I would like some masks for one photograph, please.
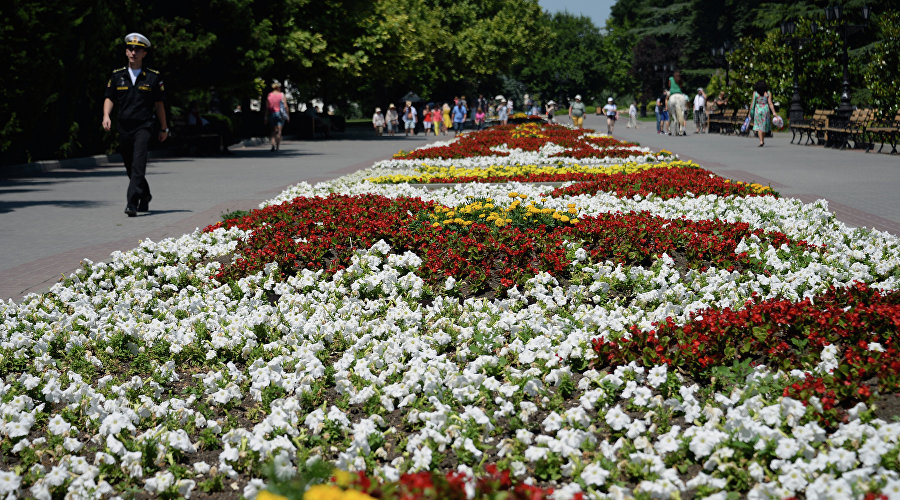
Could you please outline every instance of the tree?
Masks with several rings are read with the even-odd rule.
[[[607,85],[608,79],[603,70],[602,58],[604,50],[604,40],[598,28],[586,17],[573,15],[567,12],[560,12],[547,17],[545,24],[553,35],[546,38],[539,50],[531,55],[517,71],[518,77],[532,93],[540,95],[544,101],[555,99],[564,107],[576,94],[583,94],[587,103],[599,95]]]

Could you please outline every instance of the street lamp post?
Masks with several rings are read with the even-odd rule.
[[[799,53],[802,43],[812,41],[808,38],[794,36],[796,29],[796,24],[792,21],[785,21],[781,23],[781,31],[783,35],[789,38],[793,52],[793,83],[792,87],[793,93],[789,110],[789,119],[791,123],[797,123],[803,120],[804,112],[799,87]],[[817,31],[818,27],[814,21],[811,25],[811,31],[814,36]]]
[[[666,90],[667,84],[667,77],[670,73],[674,71],[674,64],[668,63],[661,64],[654,64],[654,70],[657,78],[661,78],[663,83],[662,88]]]
[[[841,98],[837,113],[840,118],[847,119],[852,112],[852,106],[850,100],[849,63],[848,47],[847,36],[853,32],[867,28],[868,23],[871,12],[871,8],[867,5],[862,6],[862,15],[865,23],[860,25],[846,23],[846,19],[842,19],[842,7],[839,5],[831,5],[825,8],[825,16],[827,21],[836,23],[841,34],[843,46],[842,55],[842,91]]]
[[[726,54],[729,54],[733,51],[730,47],[730,43],[726,40],[720,48],[711,48],[711,54],[716,61],[720,61],[724,62],[725,66],[725,87],[728,88],[730,84],[729,77],[730,62],[728,60]]]

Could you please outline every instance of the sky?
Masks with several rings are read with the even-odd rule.
[[[611,6],[615,3],[615,0],[539,0],[539,3],[543,9],[552,13],[564,11],[577,15],[583,15],[589,17],[597,27],[603,28],[610,11]]]

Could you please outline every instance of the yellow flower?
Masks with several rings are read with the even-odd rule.
[[[563,222],[569,222],[570,218],[568,216],[562,215],[559,219]]]
[[[338,486],[345,487],[349,486],[357,477],[356,475],[350,472],[339,469],[335,469],[333,472],[333,477],[335,482]]]
[[[578,223],[580,222],[579,219],[575,218],[570,221],[573,225]]]
[[[434,222],[431,226],[437,228],[442,226],[441,225],[439,222]]]
[[[262,490],[264,491],[259,492],[257,496],[256,495],[256,500],[288,500],[286,497],[272,493],[266,490]]]
[[[518,194],[519,198],[524,199],[528,198],[527,197],[527,195],[525,194]]]
[[[315,485],[309,488],[303,495],[303,500],[342,500],[343,492],[339,487],[331,485]]]
[[[574,207],[570,207],[569,206],[568,211],[570,214],[574,214],[577,213],[577,209]]]
[[[498,227],[503,227],[506,223],[503,219],[499,219],[499,218],[493,223]]]
[[[518,197],[518,193],[513,191],[513,192],[508,193],[508,197],[513,198]]]

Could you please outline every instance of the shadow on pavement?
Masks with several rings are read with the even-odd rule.
[[[155,210],[155,209],[145,213],[139,213],[138,217],[152,216],[157,215],[162,215],[174,213],[193,213],[193,210],[182,209],[162,210]]]
[[[47,205],[73,209],[90,208],[106,205],[106,203],[84,200],[43,200],[39,201],[22,201],[8,202],[0,201],[0,213],[8,213],[19,209],[37,206]]]

